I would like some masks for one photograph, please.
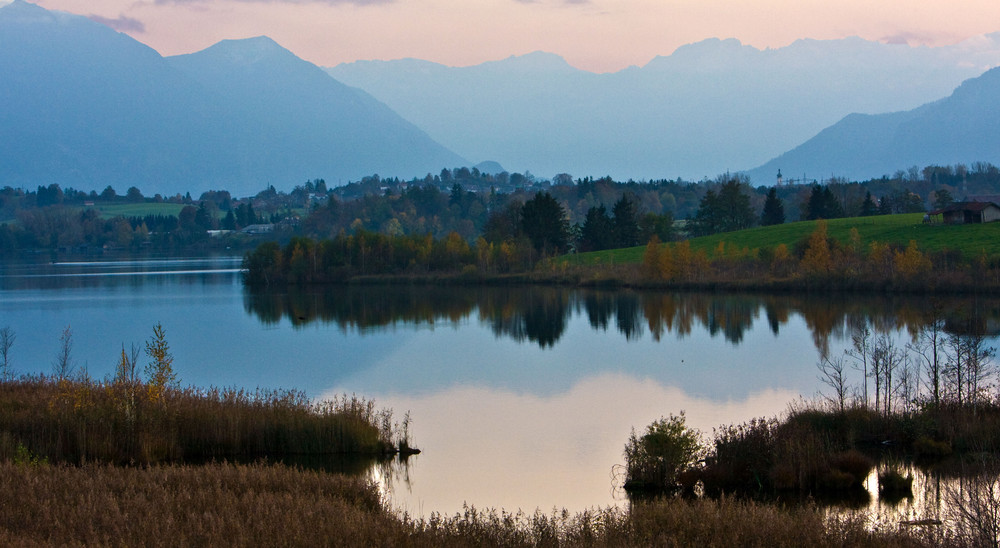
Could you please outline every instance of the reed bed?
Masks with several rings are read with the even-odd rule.
[[[7,463],[0,464],[0,544],[7,546],[95,545],[134,546],[637,546],[960,546],[942,535],[898,526],[871,531],[859,521],[826,518],[816,507],[789,508],[732,499],[687,501],[678,497],[633,505],[630,510],[604,509],[573,514],[562,512],[526,514],[470,509],[449,517],[435,515],[418,521],[389,511],[375,486],[367,480],[277,465],[240,465],[224,464],[123,467],[100,464],[79,466]]]
[[[39,376],[0,382],[0,458],[12,458],[18,450],[27,450],[31,455],[54,462],[84,463],[92,461],[123,464],[145,464],[233,458],[251,459],[266,456],[345,454],[379,456],[409,449],[404,422],[401,431],[388,410],[378,410],[371,401],[348,396],[315,404],[299,391],[177,388],[151,386],[137,382],[98,382],[85,379],[73,380]]]

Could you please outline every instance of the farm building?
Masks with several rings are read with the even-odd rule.
[[[946,224],[956,224],[987,223],[1000,220],[1000,205],[994,202],[956,202],[942,209],[935,210],[928,213],[929,218],[936,221],[935,217],[940,216],[940,221]]]

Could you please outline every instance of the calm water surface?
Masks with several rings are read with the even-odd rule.
[[[629,433],[668,413],[686,412],[688,423],[709,435],[714,426],[783,413],[795,399],[814,399],[822,388],[815,366],[823,353],[842,354],[851,325],[866,324],[904,340],[925,320],[931,303],[915,300],[793,298],[585,291],[550,288],[442,288],[360,287],[273,294],[246,293],[239,282],[239,257],[126,261],[78,261],[0,265],[0,325],[16,330],[12,367],[19,373],[50,373],[62,330],[71,327],[75,364],[97,379],[110,375],[122,348],[148,340],[154,324],[162,322],[175,359],[174,365],[182,384],[303,389],[313,398],[354,393],[411,416],[413,440],[425,453],[410,459],[407,468],[385,481],[396,507],[412,514],[455,513],[465,504],[513,510],[585,509],[626,503],[612,476]],[[955,329],[996,323],[997,304],[948,300],[943,307]],[[919,518],[925,510],[905,501],[894,512]]]

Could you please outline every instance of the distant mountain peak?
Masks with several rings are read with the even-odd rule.
[[[564,58],[557,54],[541,51],[535,51],[526,54],[518,55],[512,55],[505,59],[483,63],[476,67],[502,67],[519,72],[554,74],[577,71]]]
[[[207,48],[203,53],[224,57],[236,64],[243,65],[251,65],[266,60],[272,60],[278,58],[294,57],[294,54],[267,36],[258,36],[244,39],[229,39],[223,40]]]
[[[38,5],[21,0],[15,0],[5,6],[0,7],[0,22],[16,22],[20,23],[47,22],[55,21],[59,13],[50,11]]]
[[[656,56],[643,67],[652,69],[684,66],[701,69],[712,67],[729,66],[740,63],[742,58],[748,55],[760,54],[760,50],[752,46],[744,44],[736,38],[721,39],[717,38],[709,38],[701,41],[680,46],[670,56]]]

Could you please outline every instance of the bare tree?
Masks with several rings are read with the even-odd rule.
[[[895,375],[904,361],[904,352],[897,348],[892,338],[885,334],[877,336],[871,346],[870,363],[870,373],[874,382],[875,396],[875,409],[890,415],[897,392],[898,385],[893,383]]]
[[[943,320],[934,319],[930,324],[922,328],[915,341],[907,344],[907,349],[916,354],[916,359],[920,364],[925,376],[924,382],[930,392],[931,398],[934,404],[941,404],[942,386],[945,363],[941,360],[941,354],[943,350],[944,340],[942,331],[944,324]]]
[[[963,397],[965,381],[965,357],[964,359],[965,346],[962,341],[962,336],[956,333],[951,333],[946,340],[946,361],[944,373],[947,383],[947,392],[950,398],[960,405],[965,401]]]
[[[833,390],[833,395],[825,398],[838,407],[841,413],[845,410],[846,402],[849,391],[845,370],[845,360],[843,357],[832,358],[825,358],[817,365],[820,372],[819,380]]]
[[[912,411],[916,406],[920,391],[920,364],[912,357],[910,353],[904,349],[899,351],[902,361],[899,371],[897,384],[894,391],[898,396],[898,400],[902,403],[904,411]]]
[[[5,380],[10,378],[10,366],[11,362],[10,355],[10,351],[16,338],[14,331],[9,326],[5,326],[0,331],[0,376]]]
[[[966,362],[966,388],[967,400],[974,405],[978,404],[983,397],[988,381],[995,373],[995,367],[992,361],[995,352],[995,348],[985,346],[985,338],[983,334],[968,335],[964,339]]]
[[[871,332],[865,323],[852,329],[852,348],[846,349],[845,354],[855,360],[855,368],[862,372],[862,403],[866,408],[868,404],[868,393],[869,363],[872,350]]]
[[[56,378],[62,380],[67,378],[72,374],[74,367],[72,359],[72,334],[71,327],[67,325],[60,336],[59,340],[60,342],[59,351],[53,364],[54,374]]]
[[[946,353],[947,359],[943,373],[948,394],[958,404],[976,403],[981,399],[989,379],[996,374],[996,368],[992,360],[995,354],[995,348],[985,346],[985,337],[980,334],[967,335],[951,334],[946,340]]]

